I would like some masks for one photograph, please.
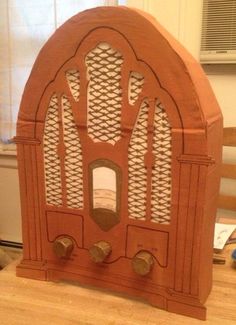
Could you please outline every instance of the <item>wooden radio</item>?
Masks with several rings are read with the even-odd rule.
[[[25,88],[19,112],[16,141],[17,145],[22,209],[24,253],[23,259],[17,269],[17,275],[42,280],[71,279],[144,298],[152,304],[169,311],[204,319],[206,315],[204,304],[212,286],[212,248],[221,156],[222,117],[215,98],[200,66],[182,46],[175,40],[150,16],[142,12],[122,7],[101,7],[80,13],[69,20],[54,33],[39,54]]]

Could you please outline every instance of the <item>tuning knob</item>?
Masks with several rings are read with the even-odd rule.
[[[69,257],[74,247],[74,245],[71,239],[67,237],[63,237],[56,239],[53,245],[53,249],[56,256],[60,258],[65,257]]]
[[[146,275],[150,272],[152,268],[154,263],[154,259],[152,255],[149,253],[145,251],[141,251],[134,256],[132,260],[132,265],[134,272],[142,276]]]
[[[93,246],[89,248],[89,253],[91,258],[93,262],[98,263],[99,263],[103,262],[106,258],[111,253],[112,249],[110,244],[104,241],[100,241],[96,243],[92,245]]]

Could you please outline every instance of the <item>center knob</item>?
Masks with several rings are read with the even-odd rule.
[[[134,272],[142,276],[146,275],[150,272],[152,268],[154,263],[154,259],[152,255],[149,253],[145,251],[141,251],[134,256],[132,260],[132,265]]]
[[[110,244],[105,241],[100,241],[92,245],[89,249],[89,253],[91,258],[93,262],[98,263],[99,263],[103,262],[106,258],[111,253],[112,249]]]

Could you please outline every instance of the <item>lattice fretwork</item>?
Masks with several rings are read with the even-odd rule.
[[[64,142],[66,150],[65,161],[66,186],[67,198],[67,206],[73,208],[83,208],[83,182],[82,159],[82,153],[80,141],[78,132],[74,121],[71,104],[68,99],[64,94],[62,97],[62,106],[63,124]]]
[[[46,200],[47,204],[55,206],[62,206],[62,194],[61,175],[60,160],[57,153],[59,141],[59,123],[58,100],[56,95],[54,94],[51,98],[48,108],[45,123],[43,142],[44,158],[45,184],[46,196]]]
[[[144,100],[141,105],[137,121],[133,131],[128,151],[128,170],[129,174],[128,185],[128,203],[129,217],[135,219],[144,220],[146,213],[146,200],[147,178],[147,171],[145,167],[144,160],[144,156],[147,150],[147,136],[148,114],[149,105],[147,100]]]
[[[71,70],[66,71],[66,77],[69,88],[76,102],[79,101],[80,91],[80,78],[79,71],[75,69],[71,69]]]
[[[130,73],[129,82],[129,87],[128,91],[129,97],[129,104],[134,105],[137,100],[139,95],[142,90],[142,89],[144,82],[144,78],[140,73],[136,72],[132,72]]]
[[[163,224],[169,224],[170,222],[171,191],[171,129],[169,124],[167,115],[162,105],[159,100],[157,100],[155,110],[154,127],[153,150],[155,157],[155,163],[154,167],[152,171],[152,180],[151,203],[152,206],[151,211],[151,221]]]
[[[86,62],[89,81],[88,92],[88,133],[94,142],[107,142],[114,145],[120,138],[121,134],[121,129],[120,125],[121,119],[121,99],[122,101],[120,84],[121,76],[121,67],[123,62],[123,58],[121,54],[106,43],[101,43],[86,55]]]

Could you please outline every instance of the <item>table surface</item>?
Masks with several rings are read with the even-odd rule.
[[[160,310],[149,305],[142,301],[132,299],[109,292],[103,291],[66,282],[54,283],[21,278],[15,276],[15,268],[17,261],[13,262],[0,272],[0,325],[35,325],[39,324],[52,325],[67,325],[78,324],[107,325],[122,324],[147,325],[156,324],[160,325],[165,324],[181,325],[188,324],[219,324],[223,325],[232,324],[236,325],[236,269],[231,267],[230,253],[236,246],[235,244],[226,246],[225,253],[227,260],[225,265],[213,265],[213,289],[206,303],[207,311],[207,321],[205,322]]]

